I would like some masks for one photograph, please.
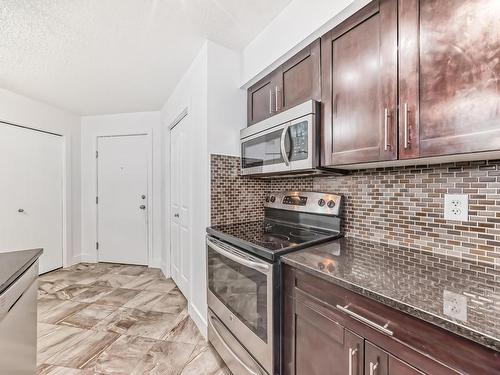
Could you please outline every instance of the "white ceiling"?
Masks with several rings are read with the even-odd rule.
[[[234,49],[241,49],[288,4],[290,0],[10,0],[0,0],[0,87],[37,99],[81,115],[89,115],[154,110],[160,109],[195,56],[205,38]]]

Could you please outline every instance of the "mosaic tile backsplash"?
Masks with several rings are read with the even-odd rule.
[[[474,261],[500,264],[500,161],[479,161],[426,166],[394,167],[354,171],[345,176],[284,178],[265,180],[239,176],[239,157],[212,155],[211,162],[212,184],[212,225],[240,222],[260,219],[263,215],[263,200],[267,192],[283,190],[312,190],[339,193],[345,195],[345,204],[343,212],[345,236],[410,247],[416,249],[457,256]],[[469,195],[469,222],[458,222],[443,220],[444,193]]]

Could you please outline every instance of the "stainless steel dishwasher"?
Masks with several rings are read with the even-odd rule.
[[[12,283],[0,296],[0,373],[7,375],[34,375],[36,371],[37,319],[37,292],[38,260],[32,265]]]

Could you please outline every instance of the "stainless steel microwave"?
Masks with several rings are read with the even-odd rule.
[[[264,176],[294,174],[301,173],[305,174],[318,173],[320,156],[319,103],[313,100],[309,100],[240,131],[241,149],[241,175],[259,175]]]

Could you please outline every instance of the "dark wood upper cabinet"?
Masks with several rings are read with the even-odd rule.
[[[276,85],[275,79],[275,75],[268,75],[249,88],[247,91],[247,113],[248,125],[254,124],[267,118],[273,115],[275,111],[274,108],[274,89]]]
[[[399,18],[400,22],[399,47],[400,132],[399,136],[400,158],[426,157],[494,150],[500,150],[500,41],[499,2],[491,0],[464,0],[459,2],[452,0],[399,0]]]
[[[270,117],[277,113],[290,108],[308,100],[312,99],[320,101],[321,97],[320,40],[318,39],[291,58],[281,66],[249,88],[247,92],[247,121],[249,126]]]
[[[281,66],[278,72],[279,78],[278,77],[279,86],[278,90],[279,104],[278,110],[285,110],[297,105],[307,100],[312,99],[319,101],[321,100],[320,52],[320,40],[318,39],[310,45],[294,56]]]
[[[397,0],[381,0],[374,1],[321,38],[322,78],[322,165],[327,166],[351,164],[378,161],[393,160],[397,158]]]

